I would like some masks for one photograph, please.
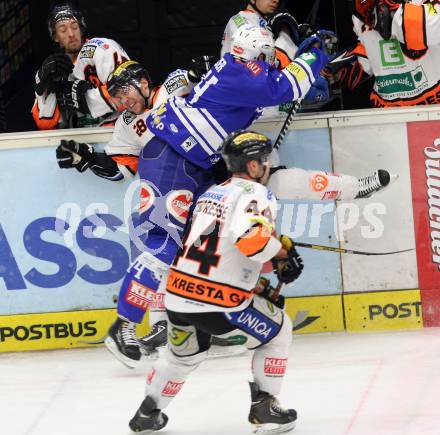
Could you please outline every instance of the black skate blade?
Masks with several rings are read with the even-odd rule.
[[[115,342],[111,337],[107,337],[104,342],[105,345],[109,352],[119,361],[128,368],[133,369],[138,367],[141,361],[142,360],[134,360],[127,357],[119,351],[119,350]]]
[[[271,435],[288,432],[294,429],[296,425],[296,421],[295,421],[281,425],[273,423],[262,424],[258,424],[252,425],[252,433],[259,435]]]

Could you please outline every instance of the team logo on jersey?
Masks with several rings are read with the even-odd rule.
[[[166,201],[167,207],[168,212],[176,219],[181,223],[185,224],[188,218],[191,205],[192,205],[193,195],[192,191],[186,190],[177,190],[179,191],[174,191],[169,194]]]
[[[273,376],[275,377],[280,376],[284,376],[287,366],[287,358],[265,358],[264,368],[264,372],[266,376]]]
[[[128,125],[136,118],[136,115],[133,113],[129,111],[125,110],[122,114],[122,118],[125,124]]]
[[[310,187],[313,191],[318,192],[320,192],[324,190],[328,185],[329,181],[328,177],[324,174],[314,174],[310,179]]]
[[[93,58],[95,52],[97,47],[94,45],[87,45],[83,47],[79,55],[80,58]]]
[[[262,67],[256,63],[252,61],[249,61],[246,65],[246,66],[251,72],[254,76],[255,76],[259,75],[262,71]]]
[[[147,210],[151,208],[155,201],[155,193],[153,189],[150,185],[145,183],[141,183],[140,196],[140,201],[139,212],[142,213],[146,212]]]

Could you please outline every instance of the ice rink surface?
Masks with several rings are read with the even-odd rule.
[[[296,429],[291,434],[299,435],[440,435],[440,329],[433,328],[407,332],[393,332],[370,334],[331,334],[295,336],[290,355],[289,368],[280,398],[283,405],[296,408],[299,415]],[[138,369],[129,370],[116,361],[103,347],[90,349],[79,349],[9,354],[0,354],[0,435],[124,435],[129,432],[127,424],[142,400],[146,374],[152,362],[147,362]],[[179,395],[166,411],[170,419],[168,426],[158,433],[166,435],[238,435],[250,433],[247,421],[250,397],[247,382],[250,377],[251,353],[239,357],[208,360],[191,375]]]

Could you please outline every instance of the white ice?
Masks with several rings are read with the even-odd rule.
[[[296,408],[300,417],[292,435],[440,435],[440,329],[434,328],[416,331],[369,334],[327,334],[295,336],[290,356],[289,368],[280,398],[283,405]],[[22,353],[0,354],[0,435],[125,435],[129,432],[127,424],[143,398],[145,378],[150,362],[135,370],[126,369],[103,348],[94,348]],[[247,383],[250,371],[250,354],[234,358],[209,360],[191,375],[180,393],[166,411],[170,419],[167,427],[157,433],[166,435],[238,435],[250,433],[247,421],[249,394]]]

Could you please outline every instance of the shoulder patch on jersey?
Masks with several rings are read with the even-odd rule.
[[[84,45],[79,54],[79,58],[93,58],[95,52],[97,47],[96,45]]]
[[[125,110],[122,114],[122,118],[125,124],[129,125],[136,117],[137,115],[127,110]]]
[[[237,27],[241,27],[243,25],[247,24],[248,22],[242,15],[238,14],[232,17],[232,21],[234,22]]]
[[[259,75],[262,71],[263,70],[261,66],[255,62],[253,61],[248,61],[250,62],[246,63],[246,68],[249,69],[251,73],[255,76]]]
[[[185,76],[186,75],[182,73],[168,78],[164,84],[165,87],[168,93],[168,94],[172,94],[174,92],[178,89],[184,87],[188,85],[188,82]]]

